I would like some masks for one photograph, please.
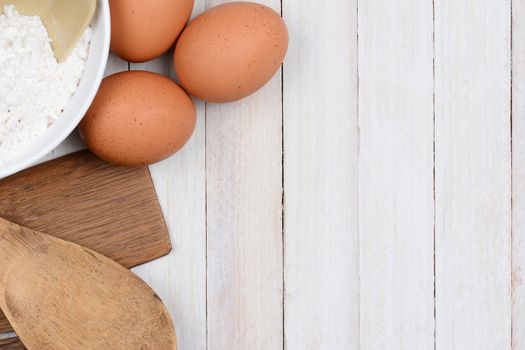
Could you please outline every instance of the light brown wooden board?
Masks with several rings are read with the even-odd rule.
[[[87,151],[83,151],[50,161],[0,181],[0,216],[15,223],[82,245],[106,256],[127,267],[133,267],[168,254],[171,250],[171,243],[149,172],[147,168],[129,168],[117,167],[104,162]],[[4,315],[0,313],[0,333],[10,332],[12,329],[6,320]]]
[[[26,348],[18,338],[7,338],[9,339],[4,339],[0,340],[0,349],[5,350],[25,350]]]

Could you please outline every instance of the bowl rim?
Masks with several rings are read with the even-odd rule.
[[[31,155],[12,165],[4,168],[0,167],[0,179],[7,177],[28,168],[53,150],[65,140],[74,130],[83,118],[89,108],[97,93],[105,72],[109,56],[111,32],[111,26],[109,4],[109,0],[99,0],[101,7],[101,14],[100,19],[103,23],[105,28],[104,34],[102,55],[98,59],[97,69],[93,87],[80,106],[75,117],[70,119],[64,128],[60,129],[55,138],[44,147],[35,152]]]

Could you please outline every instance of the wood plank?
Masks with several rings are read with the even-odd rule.
[[[226,104],[208,104],[206,129],[208,260],[208,349],[279,349],[283,348],[282,241],[282,138],[281,77],[278,73],[268,85],[254,95],[238,102]],[[262,2],[280,12],[280,0],[266,0]],[[226,2],[226,0],[208,0],[207,7]]]
[[[512,350],[525,350],[525,290],[523,270],[525,266],[525,162],[525,42],[525,22],[521,19],[525,18],[525,0],[512,0],[512,27],[513,25],[512,44],[512,165]]]
[[[359,2],[359,127],[360,132],[359,179],[359,202],[361,301],[361,347],[365,349],[397,348],[402,349],[433,349],[434,339],[433,229],[434,224],[433,173],[433,10],[431,1],[409,0],[390,2],[371,0]]]
[[[509,349],[511,345],[511,200],[510,62],[510,35],[511,15],[510,1],[477,0],[449,1],[435,1],[435,101],[436,239],[436,349]]]
[[[207,349],[206,322],[206,260],[205,155],[205,106],[203,102],[197,102],[197,125],[194,135],[181,151],[165,161],[150,167],[154,183],[171,235],[173,254],[133,270],[153,287],[162,298],[170,311],[176,327],[178,349]],[[141,64],[132,64],[131,69],[139,69],[152,71],[173,77],[173,65],[172,54],[170,53],[155,60]],[[204,7],[204,0],[196,0],[194,13],[201,12]]]
[[[357,0],[336,0],[328,2],[305,0],[305,1],[283,1],[283,13],[290,30],[290,49],[284,65],[284,177],[285,199],[285,340],[287,349],[359,349],[358,192],[357,60]]]

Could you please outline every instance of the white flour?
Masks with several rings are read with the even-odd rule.
[[[54,56],[46,30],[39,17],[33,16],[20,16],[12,5],[4,7],[4,15],[0,15],[0,164],[12,158],[46,130],[60,115],[68,102],[76,90],[85,67],[91,35],[91,29],[87,29],[79,43],[64,63],[58,64]]]

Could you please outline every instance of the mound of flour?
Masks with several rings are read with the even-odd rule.
[[[88,27],[81,40],[65,62],[60,64],[55,59],[47,32],[40,18],[36,16],[21,16],[11,4],[4,8],[4,15],[0,15],[0,164],[12,158],[46,130],[60,115],[77,88],[86,64],[91,33]]]

